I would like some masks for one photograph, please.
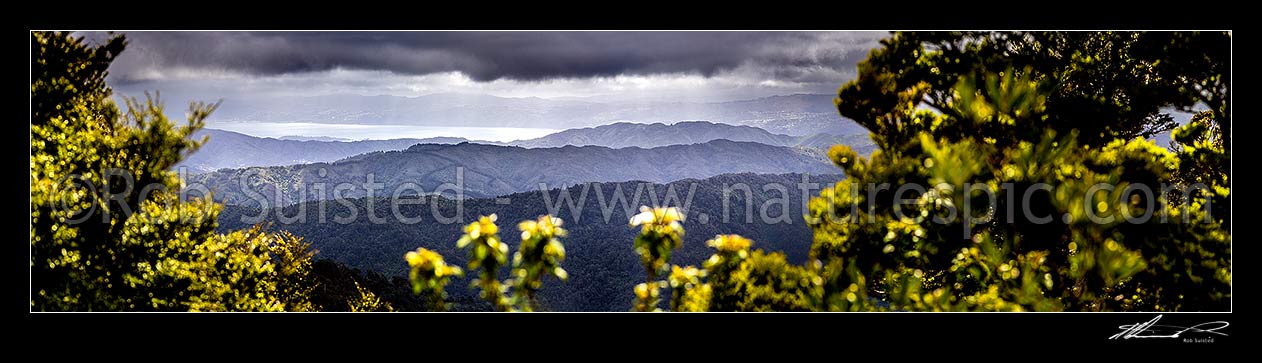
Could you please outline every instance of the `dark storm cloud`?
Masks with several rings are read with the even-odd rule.
[[[606,76],[686,73],[709,76],[735,70],[750,77],[792,82],[832,81],[836,73],[850,72],[885,33],[797,32],[141,32],[128,33],[131,44],[112,72],[119,82],[143,81],[168,71],[222,71],[268,76],[336,69],[379,70],[412,75],[459,71],[478,81],[505,79],[525,81]]]

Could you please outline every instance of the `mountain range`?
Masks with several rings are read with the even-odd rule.
[[[341,198],[367,197],[369,182],[382,184],[374,195],[445,193],[452,196],[457,185],[465,198],[490,197],[519,192],[566,186],[589,182],[612,182],[636,180],[663,183],[688,178],[704,178],[726,173],[800,173],[823,174],[837,173],[839,169],[829,161],[820,149],[776,146],[757,143],[714,140],[705,143],[644,148],[633,147],[614,149],[601,146],[568,146],[557,148],[528,148],[470,143],[448,144],[418,144],[401,151],[372,152],[344,159],[337,162],[222,170],[189,176],[188,182],[203,185],[213,192],[216,200],[228,204],[257,204],[264,198],[271,205],[285,205],[308,200],[331,199],[340,184],[350,188],[336,191]]]
[[[355,140],[344,138],[325,136],[312,136],[290,135],[286,136],[282,136],[276,139],[283,140],[306,141],[332,141],[349,142]]]
[[[683,120],[701,120],[758,127],[774,133],[802,136],[824,133],[843,135],[866,133],[859,125],[838,115],[830,94],[801,94],[767,97],[741,101],[713,102],[609,101],[549,99],[535,97],[514,98],[466,94],[435,94],[413,97],[379,95],[375,96],[341,94],[320,96],[291,96],[227,98],[210,119],[220,121],[297,122],[439,126],[526,127],[564,129],[596,126],[616,122],[650,123]]]
[[[180,165],[188,167],[191,173],[203,173],[226,168],[238,168],[258,166],[275,166],[334,161],[360,154],[377,151],[401,150],[419,143],[454,144],[465,142],[533,148],[549,148],[569,146],[602,146],[612,148],[638,147],[643,148],[704,143],[716,140],[751,142],[775,146],[818,148],[825,150],[835,144],[847,144],[862,154],[870,153],[874,146],[865,134],[839,136],[831,134],[817,134],[809,136],[794,136],[772,133],[759,128],[702,121],[686,121],[672,124],[655,123],[645,124],[624,122],[588,128],[572,129],[537,138],[504,143],[451,137],[412,139],[345,141],[313,137],[290,136],[279,139],[255,137],[234,132],[211,129],[199,130],[195,137],[209,136],[209,140],[200,151],[192,154]]]
[[[836,143],[852,144],[858,147],[871,144],[866,133],[841,136],[823,133],[806,136],[795,136],[773,133],[757,127],[700,121],[684,121],[671,124],[657,123],[631,123],[623,122],[587,128],[570,129],[533,139],[512,141],[508,145],[530,148],[597,145],[613,148],[635,147],[648,148],[664,146],[703,143],[715,140],[726,140],[744,142],[753,142],[775,146],[827,148]]]
[[[203,173],[225,168],[235,168],[255,166],[272,166],[334,161],[355,155],[382,150],[400,150],[419,143],[455,143],[467,141],[463,139],[445,137],[421,139],[366,140],[352,142],[281,139],[256,137],[234,132],[212,129],[200,129],[191,138],[199,140],[206,136],[206,141],[199,150],[191,154],[176,167],[187,167],[189,173]]]

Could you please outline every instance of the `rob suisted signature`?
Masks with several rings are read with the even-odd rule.
[[[1185,333],[1217,334],[1223,337],[1228,335],[1218,330],[1228,327],[1229,323],[1224,321],[1217,321],[1202,323],[1189,327],[1185,327],[1169,325],[1160,325],[1156,323],[1163,317],[1159,315],[1144,323],[1130,324],[1118,326],[1122,331],[1110,337],[1109,339],[1155,338],[1165,338],[1176,339]]]

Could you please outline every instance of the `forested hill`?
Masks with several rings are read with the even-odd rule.
[[[463,222],[440,223],[439,218],[457,217],[457,201],[439,197],[426,197],[423,204],[398,204],[393,208],[386,200],[376,199],[371,202],[377,218],[368,216],[369,199],[359,199],[303,203],[269,211],[262,220],[306,238],[319,253],[318,257],[338,261],[357,268],[398,276],[406,275],[405,252],[423,247],[440,252],[451,262],[463,266],[467,257],[455,246],[464,225],[480,215],[497,214],[503,240],[515,251],[519,242],[515,223],[553,212],[563,220],[570,235],[563,240],[568,255],[562,266],[569,271],[570,281],[546,283],[540,297],[546,310],[579,311],[628,311],[632,305],[632,287],[643,279],[643,269],[631,245],[638,231],[627,224],[639,205],[687,205],[686,240],[671,260],[677,265],[698,265],[714,251],[703,243],[718,234],[736,233],[756,241],[755,247],[785,252],[792,263],[804,263],[812,240],[812,231],[803,221],[803,187],[807,196],[818,195],[820,189],[842,179],[841,174],[810,176],[806,185],[801,174],[765,175],[744,173],[658,184],[637,182],[591,183],[560,189],[511,194],[496,198],[463,200]],[[245,228],[259,221],[242,218],[260,216],[258,209],[228,205],[220,216],[220,232]],[[466,279],[453,282],[448,290],[454,301],[474,301]],[[724,187],[731,191],[724,219]],[[459,309],[489,309],[489,305],[464,305]],[[579,213],[560,197],[567,192]],[[397,207],[403,219],[395,218],[392,209]],[[549,210],[549,206],[559,206],[560,210]],[[685,203],[691,190],[691,203]],[[293,220],[304,215],[306,220]]]
[[[402,151],[368,153],[332,163],[222,170],[216,172],[190,176],[189,183],[201,183],[214,193],[216,199],[227,204],[249,204],[259,206],[258,200],[266,198],[271,206],[284,205],[306,200],[330,199],[341,182],[351,187],[337,191],[341,197],[352,198],[367,196],[366,182],[381,183],[384,189],[373,191],[376,196],[389,196],[395,193],[416,194],[418,186],[422,193],[442,192],[453,195],[455,185],[462,185],[464,197],[487,197],[541,189],[541,182],[551,188],[594,182],[641,180],[660,183],[689,178],[704,178],[726,173],[792,173],[835,174],[838,170],[819,149],[782,147],[749,142],[715,140],[703,144],[677,145],[646,149],[638,148],[614,149],[596,146],[529,149],[525,148],[465,143],[455,145],[419,144]],[[242,187],[244,179],[250,187]]]

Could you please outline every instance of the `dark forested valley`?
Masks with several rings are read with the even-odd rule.
[[[540,303],[550,311],[628,311],[632,302],[631,288],[642,279],[642,268],[631,246],[638,231],[627,224],[639,205],[665,205],[672,193],[678,198],[669,205],[680,206],[694,186],[693,197],[687,211],[685,242],[673,258],[678,264],[699,266],[714,250],[703,243],[719,234],[739,234],[755,240],[758,248],[784,252],[792,263],[803,263],[812,242],[812,230],[803,222],[803,174],[724,174],[706,179],[687,179],[665,184],[636,182],[589,183],[547,191],[548,197],[538,191],[504,195],[512,204],[498,205],[496,198],[463,200],[463,222],[442,224],[434,216],[435,205],[440,219],[457,216],[455,200],[432,196],[424,198],[423,204],[399,203],[401,216],[420,219],[414,223],[394,219],[391,205],[384,200],[375,201],[372,208],[384,223],[376,224],[367,215],[368,199],[312,201],[268,211],[264,222],[303,237],[318,251],[317,258],[341,262],[351,267],[395,277],[406,277],[407,267],[402,255],[421,246],[441,253],[453,263],[463,266],[466,254],[455,246],[464,224],[494,212],[507,226],[550,213],[549,206],[562,205],[555,215],[563,220],[571,235],[563,239],[568,255],[564,265],[571,275],[569,282],[549,282],[541,292]],[[261,212],[254,208],[228,205],[219,217],[219,229],[224,232],[250,227]],[[475,293],[459,283],[447,289],[460,310],[490,309],[489,305],[476,299]],[[840,175],[808,176],[807,197],[841,179]],[[558,197],[566,193],[575,201],[583,199],[578,215]],[[723,187],[731,188],[726,222],[724,218]],[[518,239],[510,232],[503,238],[515,250]],[[353,214],[358,217],[346,225],[335,221]],[[324,205],[325,223],[320,223],[320,204]],[[282,223],[303,216],[306,220]],[[626,200],[615,200],[621,194]],[[582,198],[584,187],[588,196]]]

